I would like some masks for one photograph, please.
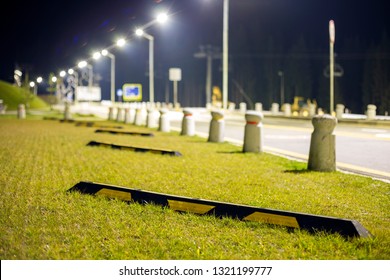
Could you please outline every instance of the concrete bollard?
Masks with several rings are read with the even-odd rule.
[[[17,115],[18,119],[25,119],[26,117],[25,105],[23,104],[19,104],[18,107]]]
[[[136,111],[134,124],[138,126],[141,126],[146,125],[146,121],[147,115],[146,109],[142,108],[137,108]]]
[[[152,108],[151,108],[147,110],[147,117],[146,126],[149,128],[153,128],[157,127],[157,122],[156,111]]]
[[[247,110],[247,104],[245,102],[241,102],[239,105],[239,109],[240,113],[245,114]]]
[[[108,120],[113,121],[114,119],[114,107],[109,107]]]
[[[189,109],[184,109],[183,112],[184,116],[183,114],[182,124],[181,135],[193,136],[195,133],[195,122],[192,111],[188,110]]]
[[[338,119],[342,119],[343,117],[343,115],[345,107],[343,104],[337,104],[336,107],[336,118]]]
[[[218,111],[211,111],[212,119],[210,123],[209,133],[208,142],[223,142],[224,140],[224,131],[225,125],[224,116],[223,112],[218,110]]]
[[[374,120],[376,117],[376,108],[378,107],[374,106],[376,105],[371,104],[367,105],[367,119],[370,120]]]
[[[312,117],[316,115],[316,105],[314,104],[309,104],[309,116]]]
[[[170,123],[169,116],[168,114],[169,110],[165,108],[161,108],[163,109],[160,109],[159,126],[158,130],[164,132],[170,132]]]
[[[256,103],[255,104],[255,111],[262,112],[263,110],[263,108],[262,103],[258,103],[260,102]]]
[[[70,110],[70,103],[66,101],[65,100],[64,116],[64,120],[71,120],[72,118]]]
[[[131,123],[130,120],[130,108],[125,108],[124,111],[124,123],[129,124],[127,123]]]
[[[231,112],[235,110],[236,104],[232,102],[229,102],[228,107],[228,111],[232,111]]]
[[[124,109],[119,107],[117,110],[117,116],[116,121],[119,122],[124,122]]]
[[[245,129],[244,137],[243,152],[252,152],[259,153],[263,152],[263,126],[261,122],[263,118],[263,114],[260,112],[249,110],[245,115],[246,122]]]
[[[134,106],[132,106],[129,108],[129,112],[128,123],[133,124],[135,123],[136,110]]]
[[[289,117],[290,117],[292,113],[291,108],[291,104],[287,103],[285,103],[284,106],[284,116]]]
[[[279,104],[277,103],[272,103],[271,110],[271,114],[273,115],[277,115],[279,112]]]
[[[315,171],[336,171],[335,140],[335,135],[332,133],[337,123],[337,118],[328,114],[324,115],[317,115],[312,119],[312,123],[314,127],[314,130],[311,136],[310,150],[309,152],[308,169]]]

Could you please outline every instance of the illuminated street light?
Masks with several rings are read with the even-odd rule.
[[[34,95],[37,95],[37,87],[35,82],[33,81],[32,80],[29,84],[30,86],[33,90]]]
[[[117,46],[121,47],[125,45],[126,44],[126,40],[122,38],[118,40],[116,44],[117,44]]]
[[[97,60],[101,57],[101,53],[100,52],[96,52],[93,54],[93,58],[96,60]]]
[[[89,87],[93,86],[93,69],[92,65],[88,64],[88,62],[86,61],[82,61],[78,63],[78,67],[81,69],[87,67],[88,67],[89,71],[88,80],[88,85]]]
[[[57,82],[57,77],[55,76],[54,75],[51,79],[51,80],[53,83]]]
[[[111,97],[111,102],[115,103],[115,56],[111,53],[106,50],[102,50],[101,54],[104,56],[108,56],[111,60],[111,91],[110,89]]]
[[[41,77],[39,77],[36,79],[37,83],[41,83],[43,80],[43,78]]]
[[[60,71],[59,75],[61,76],[59,77],[63,77],[62,78],[66,76],[66,71],[62,70],[64,71]]]
[[[141,29],[137,29],[135,33],[136,33],[137,36],[141,36],[149,40],[149,100],[152,104],[154,101],[154,37],[151,35],[146,33]]]
[[[168,19],[168,15],[165,13],[160,13],[157,17],[157,19],[156,17],[157,22],[161,23],[165,23]]]

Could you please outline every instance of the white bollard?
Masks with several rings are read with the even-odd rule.
[[[259,153],[263,152],[263,126],[261,122],[263,118],[263,114],[260,112],[249,110],[245,115],[246,122],[245,129],[244,137],[243,152],[252,152]]]
[[[192,111],[188,110],[189,109],[184,109],[183,112],[184,116],[183,114],[182,124],[181,135],[193,136],[195,133],[195,122]]]
[[[151,108],[147,110],[147,117],[146,126],[149,128],[153,128],[157,127],[157,122],[156,111],[152,108]]]
[[[376,117],[376,111],[377,107],[375,105],[371,104],[367,105],[367,119],[370,120],[374,120]]]
[[[236,107],[235,103],[231,102],[229,102],[228,107],[228,111],[232,112],[233,111],[235,110],[235,105]]]
[[[169,116],[168,114],[169,110],[165,108],[164,108],[160,109],[159,125],[159,129],[157,130],[164,132],[170,132],[170,123]]]
[[[146,125],[146,121],[147,115],[146,109],[142,108],[137,108],[136,111],[135,119],[134,124],[140,126]]]
[[[134,124],[135,122],[136,110],[134,106],[131,106],[129,109],[129,118],[128,120],[130,124]]]
[[[271,114],[273,115],[277,115],[279,112],[279,104],[277,103],[272,103],[271,110]]]
[[[117,110],[117,116],[116,121],[119,122],[124,122],[124,109],[119,107]]]
[[[114,119],[114,107],[109,107],[108,120],[113,121]]]
[[[316,115],[316,105],[311,103],[310,105],[309,103],[309,116],[313,117],[314,116]]]
[[[291,108],[291,104],[287,103],[285,103],[284,106],[284,116],[289,117],[290,117],[292,113]]]
[[[65,101],[64,116],[64,120],[71,120],[72,118],[70,111],[70,103],[67,101]]]
[[[129,124],[127,123],[131,123],[130,120],[130,108],[125,108],[124,111],[125,112],[124,115],[124,123]]]
[[[255,110],[258,112],[262,112],[263,110],[263,108],[262,103],[257,102],[256,104],[255,102]]]
[[[332,133],[337,123],[337,118],[328,114],[324,115],[317,115],[312,119],[312,123],[314,127],[314,130],[311,136],[310,150],[309,152],[308,169],[315,171],[336,171],[335,139],[335,135]]]
[[[247,110],[247,104],[245,102],[241,102],[239,105],[239,109],[240,113],[245,114]]]
[[[343,115],[345,107],[343,104],[337,104],[336,107],[336,118],[338,119],[342,119],[343,117]]]
[[[224,131],[225,125],[224,116],[223,112],[218,110],[219,111],[211,111],[212,119],[210,123],[209,134],[208,142],[223,142],[224,140]]]
[[[25,119],[26,117],[25,105],[23,104],[19,104],[18,106],[18,110],[17,113],[18,119]]]

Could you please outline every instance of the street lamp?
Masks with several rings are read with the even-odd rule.
[[[330,47],[330,114],[333,114],[334,106],[334,52],[335,32],[335,25],[333,20],[330,20],[329,23],[329,27]]]
[[[33,90],[34,95],[37,95],[37,87],[35,82],[33,81],[32,80],[29,84],[30,86]]]
[[[68,69],[67,73],[70,75],[75,77],[74,84],[74,102],[77,103],[78,101],[78,99],[77,90],[79,77],[78,72],[71,68],[69,69]]]
[[[123,38],[119,38],[121,39],[117,40],[117,44],[116,42],[117,46],[121,47],[125,45],[126,44],[126,40]]]
[[[141,29],[137,29],[136,31],[136,35],[138,36],[142,36],[147,39],[149,40],[149,98],[151,103],[155,102],[154,101],[154,37],[151,35],[146,33]]]
[[[228,30],[229,26],[228,26],[229,4],[229,0],[224,0],[223,11],[223,108],[225,109],[227,108],[228,96]]]
[[[87,61],[82,61],[78,63],[78,67],[81,69],[85,67],[87,67],[89,69],[88,82],[88,86],[91,87],[93,86],[93,69],[92,65],[88,64]]]
[[[111,102],[114,103],[115,101],[115,56],[111,53],[106,50],[102,50],[101,53],[104,56],[108,56],[111,60],[111,92],[110,90],[111,96]]]

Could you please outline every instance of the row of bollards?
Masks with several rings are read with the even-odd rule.
[[[333,131],[337,124],[337,118],[330,115],[324,115],[317,115],[312,118],[312,122],[314,129],[311,138],[308,165],[308,170],[319,171],[336,171],[335,138]],[[137,125],[145,125],[150,128],[157,127],[159,131],[166,132],[170,132],[170,120],[168,114],[169,110],[165,108],[159,109],[160,115],[157,121],[157,111],[153,109],[133,108],[126,108],[124,109],[118,109],[116,120],[121,122],[130,123]],[[262,153],[264,149],[263,146],[264,134],[262,121],[264,116],[261,112],[254,110],[248,110],[245,114],[245,122],[243,148],[243,153]],[[211,111],[211,118],[209,130],[208,142],[224,142],[225,126],[224,114],[222,110]],[[195,135],[195,120],[193,112],[189,109],[184,108],[180,135],[192,136]],[[109,109],[109,119],[113,119],[113,109]]]

